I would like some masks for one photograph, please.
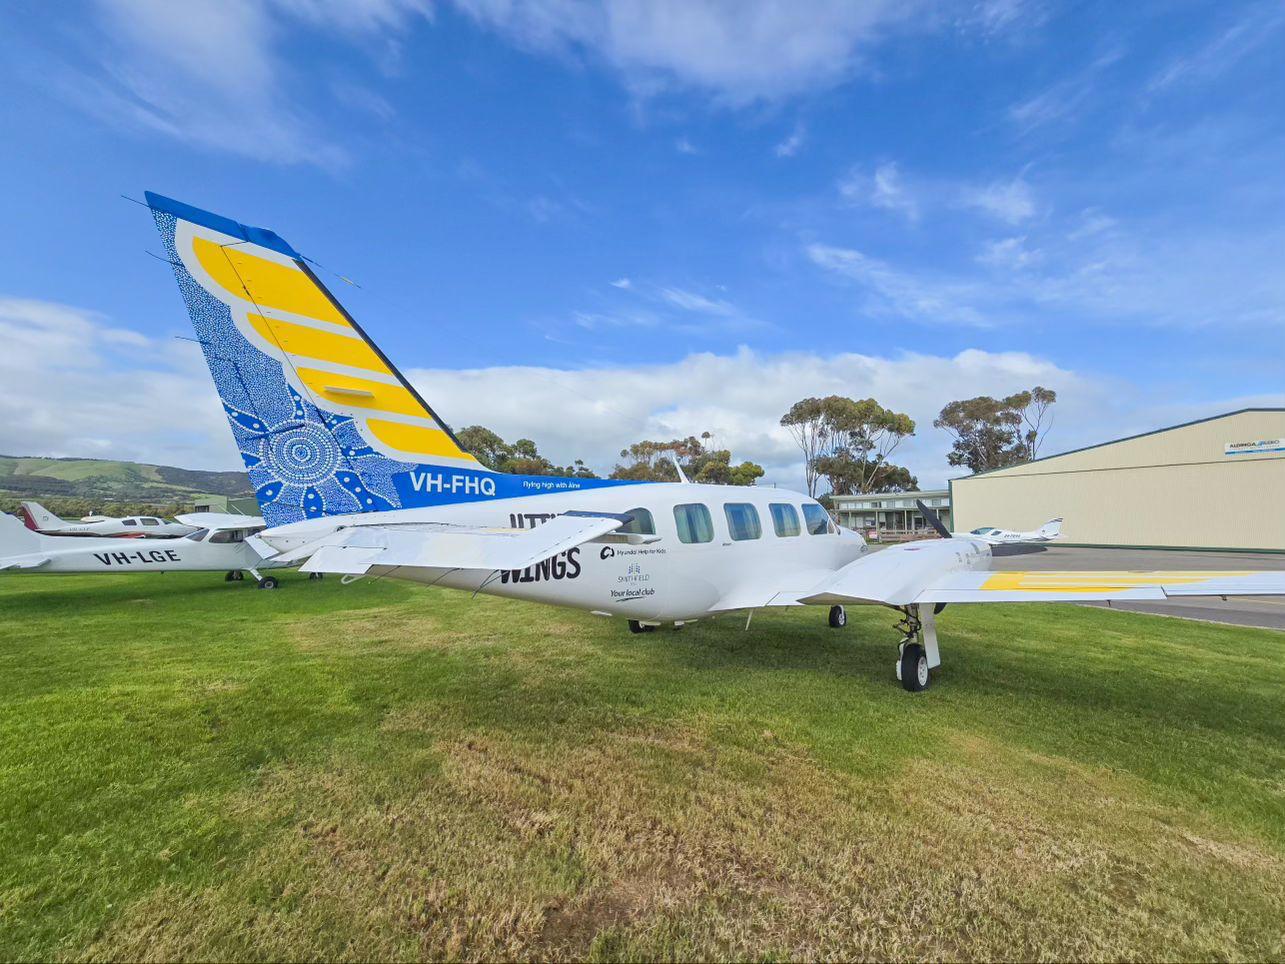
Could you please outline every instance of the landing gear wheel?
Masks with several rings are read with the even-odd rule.
[[[270,576],[265,576],[258,581],[258,589],[272,590],[277,588],[279,584],[277,578]]]
[[[310,572],[309,575],[309,580],[312,581],[320,580],[324,577],[324,573],[320,572]]]
[[[225,582],[230,582],[235,580],[237,573],[233,571],[228,571],[225,575]]]
[[[927,655],[922,645],[915,641],[903,644],[898,666],[898,676],[905,690],[912,692],[921,692],[928,688],[930,677]]]
[[[650,625],[645,625],[637,620],[628,620],[629,632],[636,634],[654,631],[655,627]]]
[[[830,628],[840,629],[846,627],[846,612],[843,606],[839,605],[830,607],[828,620]]]
[[[244,572],[240,570],[237,570],[232,573],[232,581],[244,581]]]

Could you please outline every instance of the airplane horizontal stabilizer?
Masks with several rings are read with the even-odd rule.
[[[532,529],[493,528],[431,523],[396,525],[374,525],[340,529],[300,547],[274,556],[273,561],[287,563],[307,559],[302,571],[361,574],[373,567],[397,567],[494,571],[524,569],[588,541],[604,536],[629,520],[626,515],[568,512]]]

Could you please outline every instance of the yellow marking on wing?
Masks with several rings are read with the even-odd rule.
[[[445,431],[435,428],[371,418],[367,420],[367,426],[378,440],[400,452],[430,456],[445,456],[477,462],[473,456],[462,451]]]
[[[248,298],[260,307],[269,307],[348,327],[348,323],[323,291],[301,270],[253,255],[233,245],[222,246],[201,237],[193,237],[194,253],[206,272],[227,291],[238,298]]]
[[[1220,578],[1248,576],[1249,572],[1231,571],[1207,572],[1184,571],[1166,572],[1091,571],[1079,572],[1007,572],[995,573],[982,584],[982,591],[1055,592],[1084,593],[1145,588],[1163,585],[1189,585]]]
[[[353,407],[398,414],[422,417],[430,417],[419,401],[403,386],[370,380],[357,377],[302,367],[297,369],[297,373],[302,382],[319,398],[337,404],[342,411]],[[329,388],[345,389],[354,393],[364,393],[359,396],[342,392],[329,392]]]
[[[387,374],[392,374],[388,367],[363,339],[270,318],[251,312],[247,316],[251,324],[267,342],[278,346],[291,355]]]

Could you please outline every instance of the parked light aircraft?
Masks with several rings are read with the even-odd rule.
[[[68,536],[88,536],[170,538],[186,535],[194,531],[193,527],[176,522],[167,522],[157,517],[147,516],[110,517],[102,515],[85,516],[78,522],[72,522],[62,519],[37,502],[24,500],[20,506],[28,529],[47,535]]]
[[[1285,594],[1285,573],[1220,572],[1160,573],[990,572],[991,547],[981,538],[962,536],[896,546],[871,554],[858,534],[837,528],[815,499],[780,489],[509,475],[489,470],[476,460],[319,280],[305,258],[277,235],[149,192],[147,198],[268,527],[248,541],[269,561],[349,576],[378,575],[570,607],[628,620],[633,632],[728,612],[749,612],[767,606],[828,605],[831,626],[844,626],[846,604],[878,604],[898,611],[901,634],[896,673],[908,690],[923,690],[940,660],[933,618],[946,603],[1152,599],[1194,595]]]
[[[276,578],[260,572],[289,564],[265,559],[245,541],[264,526],[262,518],[218,513],[193,513],[180,516],[188,535],[164,540],[132,541],[109,537],[62,538],[34,532],[14,517],[0,512],[0,570],[30,570],[40,573],[122,573],[192,571],[224,571],[227,581],[239,581],[247,571],[256,579],[260,588],[273,589],[278,585]]]
[[[1062,518],[1054,518],[1034,531],[1020,532],[987,526],[972,530],[966,537],[983,541],[992,546],[1035,544],[1047,543],[1061,538]]]

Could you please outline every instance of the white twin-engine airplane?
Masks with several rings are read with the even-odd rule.
[[[84,516],[78,523],[62,519],[37,502],[24,500],[20,506],[28,528],[41,534],[63,536],[82,536],[172,538],[186,535],[194,531],[194,527],[177,522],[167,522],[160,518],[151,516],[110,517],[101,515]]]
[[[933,617],[947,603],[1163,598],[1190,595],[1285,594],[1285,573],[1136,573],[989,572],[990,546],[968,535],[869,552],[858,534],[837,528],[816,500],[780,489],[507,475],[488,470],[462,448],[455,436],[317,278],[306,259],[279,236],[149,192],[152,211],[268,527],[248,541],[270,562],[349,576],[379,575],[569,607],[626,619],[634,632],[724,613],[797,605],[828,605],[830,626],[844,626],[846,604],[874,604],[897,610],[902,634],[896,673],[907,690],[923,690],[939,660]]]
[[[227,581],[240,581],[248,571],[257,581],[260,588],[274,589],[278,583],[275,577],[261,574],[260,570],[279,568],[288,564],[265,559],[245,541],[265,526],[261,518],[219,513],[190,513],[179,517],[188,535],[161,540],[128,540],[117,537],[93,537],[66,538],[34,532],[14,517],[0,512],[0,570],[27,571],[44,574],[168,572],[179,571],[223,571]]]
[[[1008,530],[987,526],[972,530],[964,537],[980,540],[992,546],[1039,544],[1050,542],[1061,538],[1062,518],[1054,518],[1035,530],[1023,532]]]

